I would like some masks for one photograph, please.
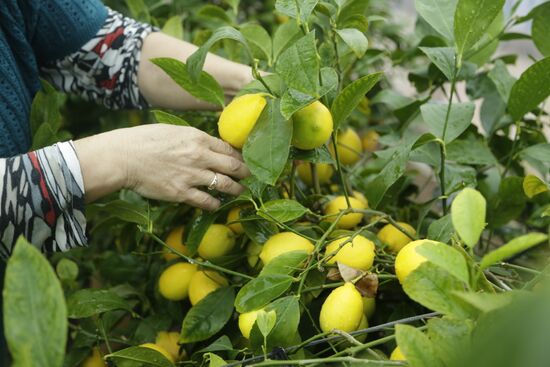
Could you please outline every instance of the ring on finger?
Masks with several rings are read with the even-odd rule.
[[[208,186],[207,189],[211,191],[216,189],[217,186],[219,181],[218,174],[216,173],[214,173],[214,176],[211,182]]]

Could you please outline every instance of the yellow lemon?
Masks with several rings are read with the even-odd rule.
[[[160,331],[156,337],[155,344],[159,346],[168,352],[172,356],[173,360],[178,360],[180,355],[179,350],[180,350],[178,342],[180,335],[178,332],[174,332]]]
[[[365,196],[365,195],[358,191],[353,191],[353,196],[357,199],[361,201],[365,206],[367,209],[368,207],[368,200]]]
[[[214,271],[208,270],[198,270],[193,276],[190,283],[189,288],[189,298],[192,305],[196,304],[209,294],[219,288],[228,285],[227,279],[218,273]]]
[[[396,227],[391,224],[387,224],[378,232],[377,236],[382,243],[386,244],[390,251],[396,253],[400,251],[403,247],[412,241],[412,239],[400,231]],[[412,226],[407,223],[403,222],[396,222],[400,226],[413,236],[416,235],[416,231]]]
[[[407,276],[420,265],[428,259],[416,252],[416,248],[424,243],[428,243],[439,244],[438,242],[427,240],[417,240],[409,243],[402,248],[397,255],[395,261],[395,269],[396,275],[400,283],[403,284]]]
[[[377,150],[380,136],[376,131],[372,130],[370,130],[364,135],[362,140],[362,144],[364,151],[373,152]]]
[[[299,149],[308,150],[317,148],[325,144],[332,134],[333,128],[333,121],[332,116],[328,108],[318,101],[316,101],[295,113],[292,117],[293,125],[293,133],[292,144]]]
[[[207,230],[202,239],[198,248],[198,253],[204,260],[213,260],[226,255],[232,250],[235,244],[235,235],[229,227],[221,224],[212,224]]]
[[[326,219],[331,222],[335,221],[339,212],[348,208],[345,196],[338,196],[329,202],[325,208],[325,215],[330,216]],[[362,213],[350,213],[342,216],[339,221],[337,225],[339,228],[346,229],[350,229],[354,227],[362,221],[363,215]],[[366,209],[366,205],[355,197],[349,197],[350,204],[353,209]]]
[[[243,336],[247,339],[249,339],[252,328],[256,321],[258,313],[261,309],[257,310],[256,310],[245,313],[239,315],[238,321],[238,325],[241,332]]]
[[[178,301],[187,298],[190,282],[197,269],[197,265],[181,262],[170,266],[163,271],[159,279],[159,291],[161,295],[167,299],[174,301]]]
[[[321,185],[329,183],[332,176],[334,172],[332,165],[323,163],[315,164],[319,183]],[[299,177],[306,185],[310,186],[314,186],[311,170],[310,164],[306,162],[297,165],[297,172]]]
[[[367,319],[370,319],[374,313],[376,309],[376,303],[375,298],[367,297],[363,297],[363,312]]]
[[[189,252],[187,247],[183,242],[184,226],[180,226],[173,229],[168,235],[165,241],[166,244],[184,255],[189,256]],[[165,248],[163,250],[163,256],[167,262],[168,261],[179,258],[179,255],[172,252],[169,249]]]
[[[98,348],[93,348],[92,353],[90,356],[85,359],[82,363],[82,367],[106,367],[107,365],[103,359]]]
[[[337,262],[351,267],[357,269],[366,271],[372,267],[375,255],[375,246],[373,242],[361,235],[358,235],[350,242],[351,236],[340,238],[328,244],[326,248],[326,255],[336,253],[336,254],[328,260],[328,264],[333,264]],[[349,242],[343,245],[347,240]]]
[[[175,363],[175,361],[171,354],[162,347],[156,344],[152,343],[146,343],[139,346],[142,347],[151,349],[155,350],[160,353],[167,359],[172,363]]]
[[[240,213],[243,208],[241,207],[233,207],[229,212],[227,218],[227,225],[235,234],[239,235],[244,233],[244,229],[241,223],[240,222]]]
[[[266,104],[266,101],[262,93],[244,95],[236,98],[224,109],[220,116],[218,123],[218,129],[221,138],[236,148],[241,149],[244,145],[248,136],[254,127]]]
[[[390,356],[390,360],[397,361],[406,361],[406,359],[402,352],[401,351],[401,350],[398,345],[392,352]]]
[[[334,329],[343,330],[341,331],[349,332],[357,330],[363,317],[363,304],[361,294],[358,292],[353,284],[348,282],[332,291],[323,303],[320,313],[320,327],[323,332],[328,332]]]
[[[252,268],[256,267],[259,261],[259,256],[263,248],[264,247],[253,242],[250,242],[247,247],[246,251],[248,264]]]
[[[282,254],[293,251],[305,251],[309,254],[313,251],[314,247],[312,243],[307,239],[292,232],[281,232],[269,238],[264,244],[259,256],[265,266],[273,259]]]
[[[352,129],[348,128],[347,130],[338,133],[337,143],[338,149],[338,153],[341,163],[345,165],[352,165],[359,161],[363,149],[361,140],[358,134]],[[333,157],[335,156],[333,145],[330,145],[329,149]]]

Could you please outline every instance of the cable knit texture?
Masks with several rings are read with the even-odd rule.
[[[107,15],[107,10],[100,0],[0,0],[0,157],[10,157],[28,151],[31,141],[29,118],[32,99],[40,88],[39,67],[75,52],[95,35],[103,24]]]

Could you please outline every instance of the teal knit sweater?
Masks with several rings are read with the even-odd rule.
[[[60,59],[76,51],[94,36],[103,24],[107,15],[107,10],[100,0],[0,0],[0,157],[9,157],[28,151],[31,141],[29,118],[32,99],[40,88],[39,69],[40,65]]]

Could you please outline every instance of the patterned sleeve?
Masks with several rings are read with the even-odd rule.
[[[46,253],[56,251],[65,251],[74,247],[86,245],[87,239],[85,233],[86,222],[84,212],[84,185],[77,156],[72,141],[58,144],[37,151],[7,159],[0,159],[0,257],[6,258],[11,254],[12,248],[20,235],[24,235],[29,241]]]
[[[108,16],[101,30],[78,51],[54,62],[41,66],[42,76],[61,91],[78,95],[87,100],[103,104],[109,109],[148,108],[149,106],[139,90],[138,83],[138,70],[142,46],[145,38],[156,29],[151,26],[126,17],[115,11],[108,9]]]

